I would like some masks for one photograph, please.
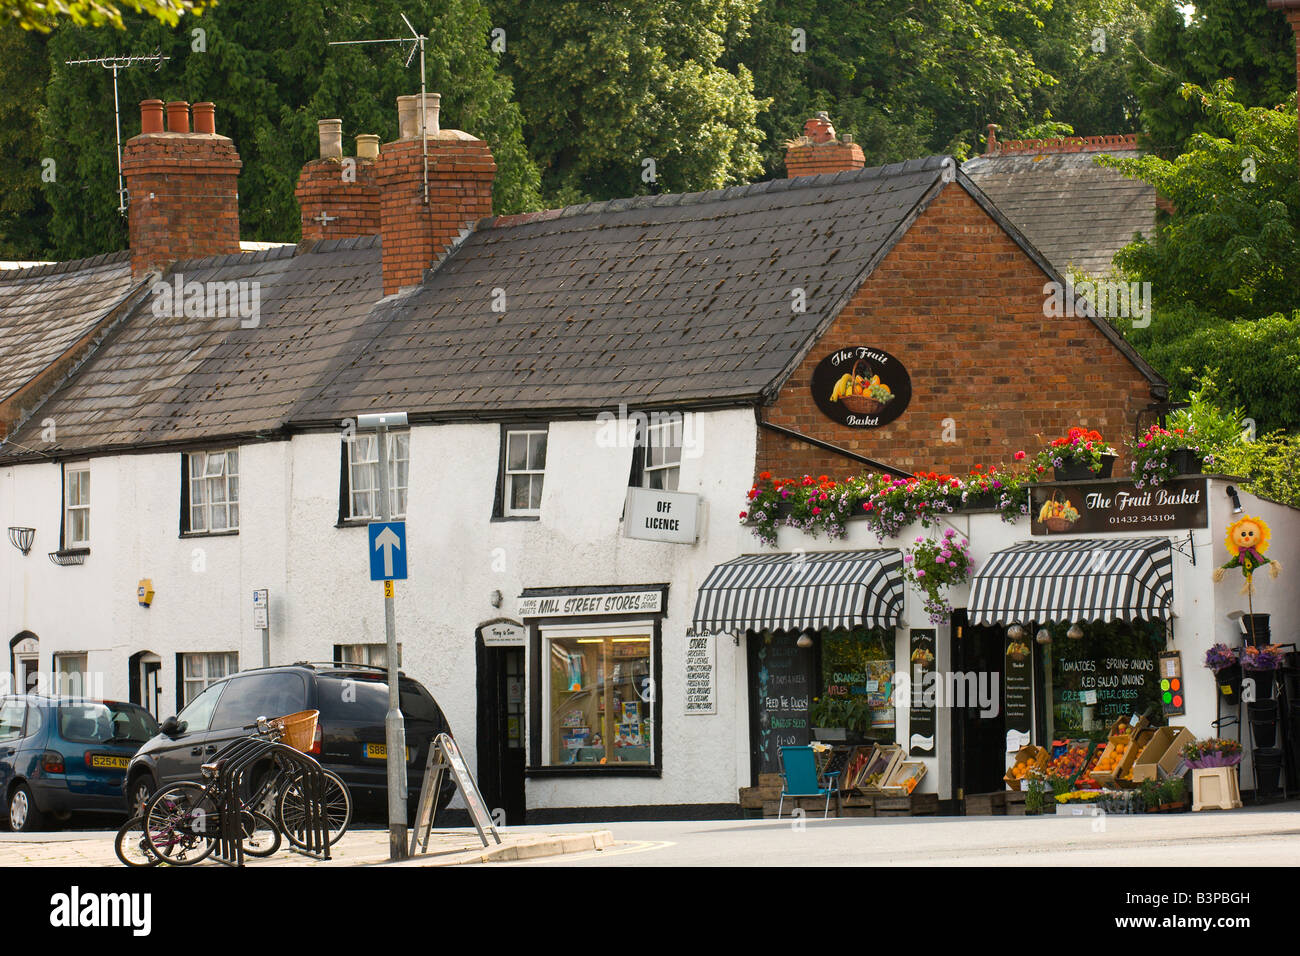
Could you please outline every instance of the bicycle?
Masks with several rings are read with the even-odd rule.
[[[256,731],[231,743],[201,768],[206,783],[182,782],[160,790],[147,803],[142,814],[144,837],[152,851],[179,865],[190,865],[210,856],[219,841],[221,819],[219,810],[226,798],[216,779],[225,760],[246,756],[249,745],[283,742],[304,753],[312,741],[318,712],[310,711],[272,720],[262,717],[243,729]],[[249,797],[240,800],[244,853],[254,856],[268,856],[279,848],[281,834],[298,848],[311,850],[302,782],[303,772],[286,765],[274,755],[270,765]],[[347,787],[337,775],[323,769],[323,802],[330,846],[341,838],[350,824],[351,802]],[[274,808],[274,819],[254,807]]]
[[[163,862],[183,865],[187,862],[198,862],[197,858],[191,861],[174,858],[173,854],[187,854],[186,840],[175,834],[170,837],[160,837],[162,856],[155,850],[147,834],[143,814],[137,814],[127,821],[119,830],[115,838],[114,849],[119,860],[126,866],[136,868],[156,866]],[[246,811],[245,837],[242,842],[244,854],[256,857],[270,856],[280,848],[279,833],[271,820],[262,814]]]

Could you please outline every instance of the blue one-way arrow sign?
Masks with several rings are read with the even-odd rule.
[[[368,532],[371,580],[407,580],[406,538],[404,521],[397,522],[373,522],[368,525]]]

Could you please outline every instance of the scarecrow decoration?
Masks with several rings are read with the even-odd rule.
[[[1244,515],[1228,526],[1225,541],[1227,549],[1232,556],[1231,560],[1214,571],[1213,578],[1215,582],[1221,581],[1226,571],[1232,568],[1240,568],[1245,578],[1241,593],[1254,596],[1253,572],[1261,566],[1268,565],[1270,577],[1276,579],[1281,569],[1280,563],[1263,555],[1270,545],[1271,533],[1266,523],[1259,518]]]

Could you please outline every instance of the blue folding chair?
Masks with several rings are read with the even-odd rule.
[[[828,817],[830,796],[835,794],[838,808],[838,790],[835,785],[835,778],[839,776],[839,770],[823,775],[826,786],[822,786],[817,769],[815,755],[812,746],[779,747],[783,785],[778,808],[778,820],[782,815],[784,798],[819,797],[824,796],[826,801],[824,819]]]

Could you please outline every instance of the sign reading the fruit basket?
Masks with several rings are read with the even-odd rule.
[[[1109,481],[1081,483],[1055,483],[1035,485],[1030,489],[1031,535],[1092,533],[1124,531],[1160,531],[1208,528],[1207,478],[1171,479],[1155,487],[1138,488],[1134,483]]]
[[[839,424],[853,428],[876,428],[894,421],[904,412],[911,398],[911,382],[905,367],[889,353],[867,346],[858,346],[838,350],[825,357],[813,371],[811,382],[812,394],[817,405],[826,416]]]

